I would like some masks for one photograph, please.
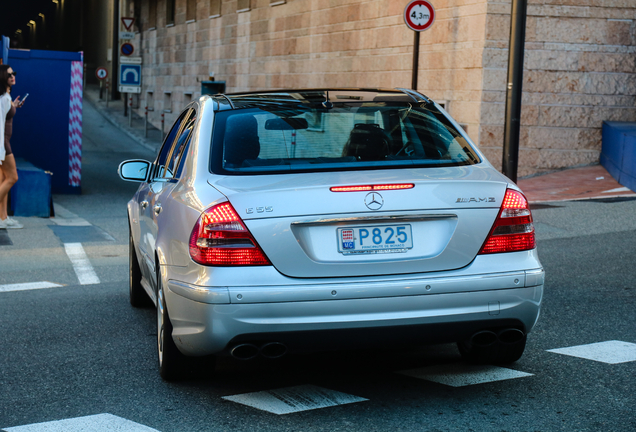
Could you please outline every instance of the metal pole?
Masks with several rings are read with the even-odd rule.
[[[165,117],[165,113],[162,112],[161,115],[161,132],[162,142],[164,138],[164,129]]]
[[[513,181],[517,182],[518,155],[519,151],[520,123],[522,100],[523,67],[527,4],[527,0],[513,0],[512,3],[509,51],[508,71],[504,133],[503,155],[502,172]]]
[[[420,32],[414,30],[414,42],[413,57],[412,80],[412,89],[417,91],[418,77],[419,53],[420,39]]]
[[[103,80],[101,80],[99,81],[100,87],[99,97],[100,101],[103,99]]]
[[[133,108],[133,99],[132,94],[130,94],[129,99],[129,121],[129,127],[133,128],[132,127],[132,123],[133,111],[132,106]]]
[[[144,137],[147,138],[148,134],[148,108],[146,104],[145,109],[145,116],[144,131],[145,129]]]
[[[113,100],[119,100],[120,97],[117,86],[119,67],[119,35],[120,27],[121,5],[120,0],[113,0],[114,13],[113,26],[113,48],[111,72],[113,83],[111,98]]]
[[[126,92],[124,95],[124,101],[123,99],[124,105],[124,116],[125,118],[128,114],[128,105],[127,101],[128,99],[128,95]]]
[[[110,77],[106,82],[106,107],[108,108],[110,97],[109,89]]]

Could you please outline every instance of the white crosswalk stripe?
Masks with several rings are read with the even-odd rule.
[[[358,402],[367,401],[367,399],[311,385],[303,385],[292,387],[223,397],[223,399],[256,408],[261,410],[280,415],[341,405]]]
[[[10,284],[0,285],[0,292],[6,292],[17,291],[30,290],[50,288],[61,287],[64,285],[62,285],[46,281],[40,282],[23,283],[15,284]]]
[[[549,352],[571,356],[611,364],[615,364],[636,361],[636,344],[627,342],[617,341],[607,341],[598,343],[555,349],[547,350]]]
[[[472,365],[461,363],[446,364],[402,371],[397,373],[454,387],[460,387],[518,378],[533,376],[533,374],[491,365]]]
[[[32,424],[14,427],[5,427],[3,430],[7,432],[84,432],[88,431],[93,432],[158,432],[157,430],[131,421],[111,414],[99,414],[96,415]]]

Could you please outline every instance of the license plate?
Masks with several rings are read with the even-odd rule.
[[[413,247],[411,224],[402,224],[400,225],[385,225],[337,228],[338,246],[339,253],[345,254],[404,253]]]

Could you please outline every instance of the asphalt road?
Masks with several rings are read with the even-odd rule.
[[[289,356],[279,361],[242,362],[221,358],[212,379],[192,379],[177,383],[164,383],[157,373],[155,348],[156,328],[154,309],[132,309],[127,300],[127,233],[125,205],[137,186],[117,179],[116,166],[125,159],[154,157],[104,120],[87,102],[84,111],[83,195],[54,197],[59,221],[21,217],[26,229],[7,233],[13,245],[0,246],[0,428],[10,432],[100,430],[143,431],[470,431],[636,431],[636,360],[613,364],[547,351],[617,340],[605,354],[620,354],[619,349],[636,345],[636,200],[561,203],[534,209],[540,255],[547,274],[542,315],[521,360],[503,370],[491,370],[488,376],[509,378],[513,372],[523,372],[525,376],[456,387],[397,373],[406,370],[441,371],[442,375],[460,377],[475,370],[461,360],[455,345],[404,348],[398,351],[376,350]],[[258,392],[285,398],[286,389],[305,386],[294,390],[303,404],[318,387],[327,401],[360,401],[294,413],[279,415],[222,398]],[[98,283],[82,283],[63,245],[80,242]],[[10,291],[4,286],[45,281],[61,285],[50,288]],[[64,230],[64,220],[77,224]]]

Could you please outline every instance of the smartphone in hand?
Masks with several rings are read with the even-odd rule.
[[[28,98],[29,94],[28,92],[20,102],[19,106],[22,106],[27,98]]]

